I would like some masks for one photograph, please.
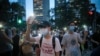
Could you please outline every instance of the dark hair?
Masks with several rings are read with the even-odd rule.
[[[51,24],[47,21],[43,21],[38,24],[38,28],[42,28],[51,27]]]
[[[5,29],[5,33],[6,33],[8,37],[9,34],[9,29]]]

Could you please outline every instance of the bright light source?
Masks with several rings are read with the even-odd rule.
[[[36,14],[32,13],[29,15],[29,19],[30,18],[34,20],[35,19],[35,15]]]
[[[65,31],[68,29],[65,27],[62,29]]]
[[[93,12],[91,11],[87,12],[90,14],[88,15],[93,15]]]
[[[84,30],[87,31],[88,29],[87,30],[87,25],[83,25]]]
[[[2,26],[4,25],[0,24],[0,28],[4,27]]]
[[[30,19],[29,24],[32,24],[34,20],[35,23],[39,23],[38,22],[35,18],[35,14],[32,13],[32,15],[31,13],[28,19]]]
[[[74,23],[77,23],[77,21],[74,21]]]
[[[87,26],[85,25],[83,25],[83,28],[87,28]]]
[[[43,35],[39,33],[38,32],[38,36],[41,37]]]
[[[35,15],[36,14],[32,13],[29,15],[35,17]]]
[[[18,22],[20,25],[22,22],[22,20],[19,19]]]

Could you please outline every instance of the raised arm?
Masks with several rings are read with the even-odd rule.
[[[27,28],[26,32],[25,39],[29,41],[30,39],[30,34],[31,24],[27,24]]]
[[[35,38],[30,38],[30,34],[32,23],[29,22],[31,21],[30,18],[31,20],[30,16],[27,22],[27,27],[25,37],[26,40],[34,42],[35,40]]]
[[[84,44],[86,41],[86,37],[88,36],[88,32],[86,31],[84,31],[83,40],[80,36],[80,34],[78,34],[78,41],[82,44]]]

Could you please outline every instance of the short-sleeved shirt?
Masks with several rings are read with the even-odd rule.
[[[54,37],[52,37],[49,39],[43,38],[41,46],[40,50],[41,48],[40,56],[55,56],[55,52],[57,52],[61,51],[61,48],[59,40],[56,38],[55,39],[55,50],[53,49],[52,42],[52,38]],[[40,38],[42,37],[35,37],[36,43],[37,41],[40,45],[39,41],[40,43]]]
[[[63,38],[62,41],[62,43],[61,44],[65,46],[66,52],[66,56],[80,56],[79,43],[80,42],[83,40],[81,39],[79,34],[74,32],[73,34],[66,33]]]

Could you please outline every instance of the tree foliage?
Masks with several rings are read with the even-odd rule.
[[[7,22],[9,17],[10,18],[11,18],[10,15],[11,15],[9,11],[10,11],[10,4],[8,0],[1,0],[0,3],[0,21],[4,21]]]
[[[10,3],[9,0],[1,0],[0,3],[0,21],[2,21],[8,24],[10,24],[14,23],[14,25],[17,21],[17,17],[18,18],[22,19],[23,16],[25,16],[25,10],[23,6],[19,5],[19,3],[17,2]]]
[[[90,2],[89,0],[75,0],[72,2],[68,2],[62,3],[58,6],[55,7],[55,19],[56,27],[57,25],[60,29],[61,28],[67,25],[71,22],[77,20],[79,22],[81,23],[79,24],[82,24],[86,23],[87,25],[88,21],[87,22],[88,15],[88,10]]]

